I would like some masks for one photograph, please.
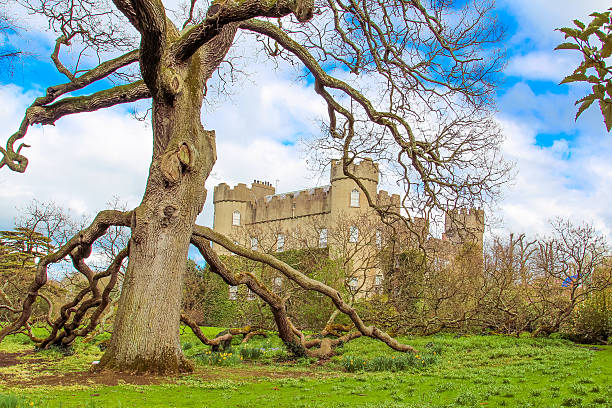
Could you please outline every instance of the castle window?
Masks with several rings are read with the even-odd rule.
[[[358,278],[354,277],[350,279],[348,283],[350,291],[354,293],[355,292],[357,292],[358,288]]]
[[[235,226],[240,226],[240,216],[241,216],[239,211],[234,211],[232,215],[232,225]]]
[[[359,201],[360,197],[359,192],[357,189],[353,189],[355,190],[352,190],[350,198],[350,206],[353,207],[359,207]]]
[[[319,241],[319,246],[320,248],[324,248],[327,247],[328,237],[328,233],[327,229],[324,228],[320,230]]]
[[[383,289],[382,285],[383,281],[383,275],[379,273],[375,277],[374,293],[381,294],[383,293]]]
[[[276,290],[279,291],[282,289],[282,278],[280,277],[275,277],[273,283]]]
[[[376,243],[376,247],[379,249],[383,248],[382,247],[382,233],[380,230],[376,230],[376,238],[375,236]]]
[[[229,300],[237,300],[238,296],[238,286],[234,286],[230,285],[229,288]]]
[[[349,242],[354,243],[355,243],[358,241],[359,235],[359,231],[357,227],[356,226],[352,226],[350,227]]]
[[[259,250],[258,249],[258,239],[255,237],[251,237],[251,249],[255,251]]]
[[[280,252],[284,251],[285,237],[283,234],[278,234],[277,239],[277,251]]]
[[[249,301],[251,301],[256,299],[256,294],[249,288],[247,288],[247,294],[246,299]]]

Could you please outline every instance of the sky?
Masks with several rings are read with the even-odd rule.
[[[505,139],[502,150],[505,158],[515,164],[516,177],[503,189],[503,196],[492,206],[494,214],[488,214],[490,234],[525,233],[531,236],[545,236],[550,233],[549,221],[557,217],[571,218],[577,223],[591,223],[608,238],[612,237],[612,136],[606,130],[595,104],[575,122],[575,101],[587,93],[582,85],[557,85],[579,63],[578,52],[552,50],[564,38],[555,28],[570,25],[574,17],[587,22],[589,13],[611,7],[608,0],[498,0],[495,11],[509,31],[504,43],[509,56],[497,97],[498,110],[496,117],[504,131]],[[55,203],[70,210],[76,217],[97,212],[116,196],[129,207],[137,207],[144,190],[151,153],[151,129],[148,123],[134,119],[129,107],[117,107],[90,113],[64,117],[53,126],[37,126],[30,129],[24,142],[32,146],[25,151],[30,163],[25,174],[12,173],[6,168],[0,169],[0,229],[12,228],[18,210],[34,198]],[[218,160],[206,184],[209,194],[204,210],[197,220],[200,224],[213,225],[212,188],[219,183],[250,183],[255,179],[273,182],[279,193],[328,184],[328,177],[308,171],[308,157],[298,141],[320,133],[319,119],[325,116],[325,106],[308,82],[296,80],[296,71],[282,67],[276,70],[255,58],[245,64],[249,75],[241,77],[232,95],[220,98],[201,113],[205,127],[216,131]],[[25,15],[15,7],[8,9],[23,28],[17,35],[0,36],[0,47],[18,46],[30,53],[16,65],[12,75],[0,73],[0,140],[3,144],[18,127],[27,106],[49,86],[64,81],[56,72],[49,59],[54,37],[42,20]]]

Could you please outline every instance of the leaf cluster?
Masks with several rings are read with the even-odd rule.
[[[554,50],[575,50],[582,53],[583,60],[573,73],[565,77],[560,84],[575,82],[585,82],[591,85],[592,92],[577,101],[575,105],[579,105],[575,120],[596,101],[598,101],[608,133],[612,128],[612,68],[610,64],[610,58],[612,54],[612,18],[611,14],[612,8],[602,13],[595,12],[591,14],[592,20],[588,26],[579,20],[572,21],[576,27],[564,27],[557,30],[564,34],[567,41],[558,45]]]

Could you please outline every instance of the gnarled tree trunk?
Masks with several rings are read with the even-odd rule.
[[[230,27],[203,49],[195,54],[183,65],[162,65],[157,74],[162,83],[158,94],[153,95],[153,126],[154,140],[153,157],[143,201],[135,210],[132,219],[129,259],[110,345],[101,361],[100,367],[141,372],[173,372],[189,370],[192,366],[184,359],[179,340],[179,331],[183,275],[192,233],[196,218],[201,211],[206,198],[205,182],[216,159],[214,131],[203,130],[200,119],[204,85],[231,45],[236,29]]]

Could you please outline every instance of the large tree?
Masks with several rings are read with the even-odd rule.
[[[50,125],[64,116],[147,99],[152,104],[153,153],[146,189],[140,205],[132,211],[101,211],[92,223],[55,252],[39,261],[37,277],[24,301],[21,314],[0,332],[0,339],[27,323],[29,310],[38,290],[46,283],[46,266],[67,256],[92,283],[90,307],[100,307],[98,280],[85,263],[93,245],[112,225],[131,228],[130,249],[120,252],[105,273],[112,276],[127,254],[129,259],[110,346],[100,364],[105,367],[143,371],[175,371],[189,367],[180,350],[179,329],[182,278],[190,242],[196,246],[214,271],[230,285],[245,284],[270,306],[282,340],[303,350],[313,346],[288,318],[283,300],[250,273],[232,273],[209,246],[211,240],[237,254],[271,266],[303,288],[325,294],[355,325],[350,338],[363,335],[379,339],[397,350],[412,351],[411,347],[399,343],[378,328],[367,325],[336,290],[307,276],[271,256],[245,248],[206,227],[194,225],[207,197],[204,184],[215,162],[215,131],[203,129],[200,117],[203,100],[217,83],[211,79],[233,46],[239,48],[237,32],[252,33],[270,58],[280,58],[302,65],[312,77],[315,91],[325,100],[329,112],[325,135],[315,142],[323,156],[341,156],[345,173],[363,189],[369,205],[391,226],[400,221],[409,226],[416,211],[485,202],[505,179],[508,170],[498,156],[500,133],[491,118],[496,80],[503,63],[503,54],[496,48],[502,34],[493,14],[493,1],[347,0],[259,0],[215,0],[208,4],[191,0],[184,21],[178,22],[160,0],[67,1],[57,0],[17,0],[31,12],[45,15],[58,36],[51,60],[68,81],[51,87],[28,108],[19,129],[7,140],[0,165],[24,173],[29,162],[22,151],[26,144],[15,145],[33,124]],[[377,203],[349,167],[354,161],[367,156],[380,161],[405,189],[402,211]],[[71,70],[59,58],[63,46],[72,42],[94,51],[105,61],[88,69],[79,58]],[[81,96],[67,96],[96,82],[109,88]],[[138,73],[129,72],[130,64],[138,64]],[[124,82],[118,84],[105,80],[111,76]],[[67,323],[60,320],[56,331]]]

